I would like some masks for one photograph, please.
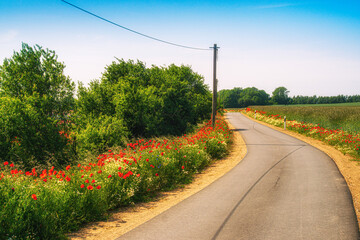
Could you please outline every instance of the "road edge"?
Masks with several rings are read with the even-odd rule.
[[[340,173],[344,178],[347,184],[351,194],[353,202],[354,209],[356,214],[359,228],[360,230],[360,167],[358,162],[353,161],[353,157],[344,154],[338,150],[331,146],[319,140],[311,138],[289,130],[284,130],[283,128],[272,125],[255,119],[250,117],[245,114],[241,113],[244,116],[258,123],[271,128],[278,131],[296,138],[309,144],[323,152],[331,158],[335,163]]]
[[[247,154],[247,150],[245,142],[240,133],[236,131],[233,131],[233,141],[228,154],[225,158],[213,161],[209,166],[200,173],[194,175],[192,183],[186,185],[182,188],[179,188],[172,191],[160,193],[158,198],[151,202],[135,204],[134,206],[123,208],[113,212],[111,217],[106,221],[95,222],[86,224],[83,228],[76,232],[67,235],[70,239],[75,240],[85,239],[94,240],[102,239],[103,240],[112,240],[117,238],[146,222],[179,203],[184,200],[200,191],[223,176],[241,162]],[[226,119],[226,121],[229,126],[230,130],[235,130],[234,126]]]

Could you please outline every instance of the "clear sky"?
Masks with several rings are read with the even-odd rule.
[[[284,86],[290,91],[290,95],[306,95],[331,96],[340,94],[349,95],[360,94],[360,0],[267,0],[221,1],[183,0],[179,1],[137,0],[128,1],[118,0],[66,0],[72,3],[121,25],[154,37],[179,44],[209,49],[215,43],[219,45],[218,73],[219,89],[230,89],[234,87],[256,87],[271,94],[276,87]],[[212,51],[198,51],[175,47],[148,39],[112,25],[78,10],[59,0],[0,0],[0,62],[12,56],[13,52],[20,50],[22,42],[55,50],[59,58],[66,66],[65,72],[74,81],[87,83],[94,79],[99,79],[106,66],[117,58],[130,59],[144,61],[149,68],[152,64],[165,67],[171,63],[189,65],[197,72],[205,77],[205,81],[212,89]]]

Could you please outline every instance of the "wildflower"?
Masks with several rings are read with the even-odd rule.
[[[14,167],[14,164],[12,163],[8,166],[13,167]]]
[[[157,174],[156,172],[155,176],[159,176],[158,172]]]
[[[99,185],[95,188],[100,189],[101,189],[101,186]]]
[[[5,166],[9,164],[8,161],[5,161],[4,163],[4,167]]]
[[[93,186],[91,185],[90,185],[86,188],[89,190],[93,190]]]
[[[87,179],[86,178],[85,183],[89,183],[89,180]]]
[[[31,197],[35,200],[37,200],[37,198],[36,194],[32,194],[32,196]]]
[[[184,166],[180,167],[184,170],[185,167]]]
[[[95,179],[94,179],[90,182],[95,183]]]
[[[71,167],[69,164],[66,168],[67,172]]]
[[[82,183],[80,187],[83,188],[86,186],[83,184]]]
[[[112,176],[111,173],[108,177],[109,178],[113,177]]]
[[[66,176],[65,180],[69,182],[71,179],[70,177]]]

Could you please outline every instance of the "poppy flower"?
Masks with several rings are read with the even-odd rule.
[[[32,194],[31,197],[35,200],[37,200],[37,198],[36,194]]]
[[[93,186],[91,185],[90,185],[86,188],[89,190],[93,190]]]

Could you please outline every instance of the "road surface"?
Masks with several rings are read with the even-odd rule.
[[[359,239],[359,231],[350,193],[345,181],[332,160],[327,155],[315,148],[299,140],[257,123],[243,116],[239,113],[228,113],[227,118],[236,129],[235,131],[240,131],[246,143],[248,150],[246,157],[234,168],[224,176],[196,194],[122,236],[118,240],[162,239],[171,240],[180,239],[189,240],[252,239],[284,239],[288,240],[305,239]]]

